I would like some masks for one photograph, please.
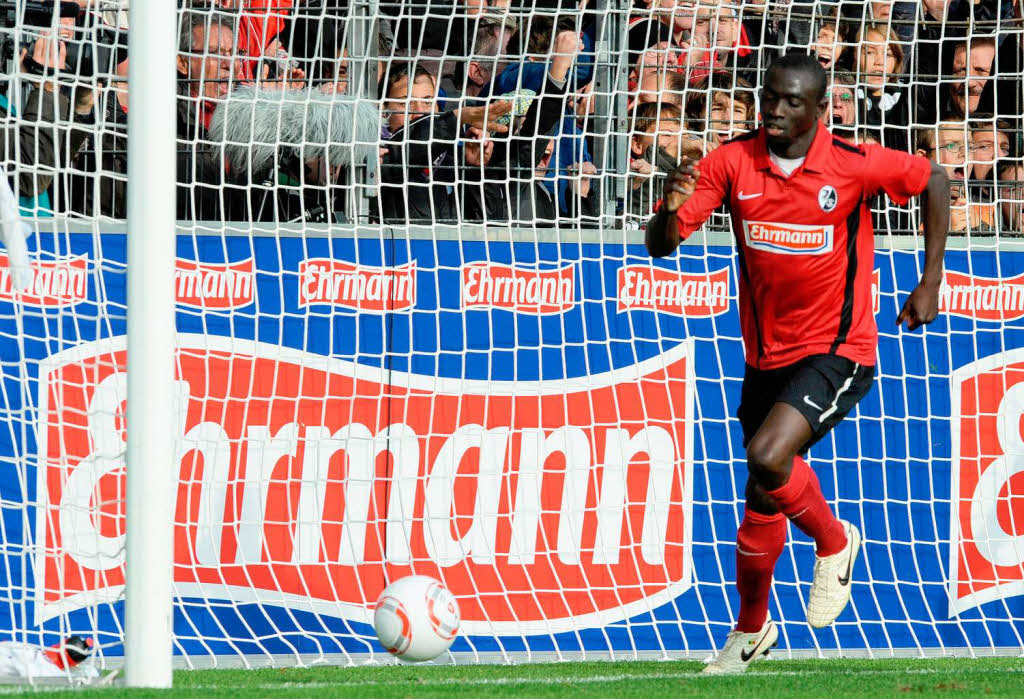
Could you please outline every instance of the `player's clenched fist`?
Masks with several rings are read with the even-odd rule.
[[[675,212],[688,200],[693,193],[700,175],[698,163],[688,157],[683,156],[678,167],[670,172],[665,183],[663,203],[668,212]]]

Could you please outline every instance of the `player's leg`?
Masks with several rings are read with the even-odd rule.
[[[778,630],[768,613],[769,600],[774,567],[784,548],[786,536],[786,516],[776,510],[774,502],[749,478],[747,482],[745,512],[737,533],[736,558],[736,582],[740,603],[736,626],[730,633],[723,648],[712,662],[703,671],[710,674],[731,674],[744,672],[751,663],[765,654],[777,644]]]
[[[769,601],[774,567],[785,545],[786,533],[786,517],[779,512],[774,503],[752,479],[747,479],[744,516],[738,528],[736,550],[736,584],[740,602],[736,625],[727,637],[725,645],[713,661],[703,671],[710,674],[740,673],[777,643],[778,631],[768,612]],[[773,405],[775,393],[782,384],[783,377],[777,372],[761,372],[748,366],[744,379],[740,406],[737,412],[744,434],[744,443],[748,442]]]
[[[774,502],[753,480],[748,478],[746,489],[746,502],[744,516],[737,533],[736,563],[737,567],[737,587],[740,599],[740,606],[735,629],[748,633],[759,631],[768,617],[768,605],[773,573],[776,563],[784,548],[786,536],[786,517],[775,506]]]
[[[816,541],[817,556],[812,587],[807,610],[808,623],[819,628],[831,624],[847,605],[850,599],[852,570],[860,548],[861,536],[854,524],[836,519],[823,496],[817,477],[799,454],[826,435],[867,393],[873,383],[873,367],[863,367],[847,359],[833,355],[816,355],[799,363],[778,395],[778,401],[769,413],[748,446],[748,463],[752,475],[785,515]],[[788,460],[785,455],[792,448],[794,456]]]
[[[843,525],[836,519],[822,493],[816,476],[807,463],[797,454],[814,436],[811,425],[803,413],[787,403],[776,402],[747,446],[747,460],[750,476],[775,503],[779,510],[799,528],[816,542],[817,555],[830,556],[840,551],[846,546],[847,540]]]

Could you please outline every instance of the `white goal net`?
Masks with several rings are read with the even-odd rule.
[[[754,127],[764,66],[785,50],[813,51],[830,73],[825,123],[852,143],[875,141],[937,160],[953,178],[951,233],[940,317],[921,333],[894,329],[897,310],[920,276],[922,243],[918,210],[875,201],[875,310],[880,329],[876,385],[851,416],[809,453],[827,499],[865,534],[850,606],[831,628],[813,632],[804,621],[814,544],[794,529],[776,571],[770,609],[781,628],[781,654],[914,655],[1020,653],[1024,615],[1024,397],[1024,143],[1024,26],[1019,3],[576,0],[189,0],[179,2],[177,188],[175,421],[174,644],[177,661],[188,667],[386,660],[371,627],[373,604],[388,582],[411,573],[435,576],[457,596],[463,619],[449,660],[703,657],[722,643],[736,616],[734,540],[742,509],[746,462],[735,414],[743,372],[733,240],[723,211],[668,258],[651,260],[642,237],[668,169]],[[124,653],[125,517],[127,239],[126,214],[129,82],[127,2],[32,2],[2,0],[4,168],[15,199],[3,214],[6,246],[0,257],[0,639],[47,646],[73,633],[95,639],[97,664],[116,667]],[[14,208],[29,227],[29,270],[19,266]]]

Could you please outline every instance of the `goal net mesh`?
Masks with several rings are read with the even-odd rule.
[[[734,541],[743,506],[746,465],[736,413],[743,370],[733,239],[723,210],[668,258],[652,260],[643,247],[643,227],[660,198],[664,176],[684,156],[695,158],[757,126],[758,93],[771,58],[791,50],[815,52],[830,75],[822,119],[851,144],[877,142],[935,159],[953,179],[950,247],[940,316],[922,332],[899,331],[893,319],[921,273],[920,211],[875,200],[874,305],[880,331],[876,385],[853,413],[809,454],[828,500],[865,535],[849,608],[827,629],[813,632],[804,621],[814,544],[794,528],[776,571],[769,612],[781,628],[781,654],[1019,654],[1024,613],[1024,435],[1024,256],[1018,244],[1022,229],[1022,25],[1019,3],[546,0],[194,0],[179,4],[177,187],[177,374],[175,412],[174,642],[182,665],[385,661],[371,625],[374,602],[387,583],[413,572],[439,578],[457,597],[463,619],[450,658],[471,662],[502,659],[704,657],[723,642],[737,615]],[[124,582],[125,560],[126,239],[146,230],[126,230],[128,61],[127,0],[57,12],[2,2],[4,166],[10,188],[0,269],[0,638],[48,645],[73,632],[95,638],[99,664],[117,665],[123,653]],[[28,227],[29,270],[17,258],[15,208]]]

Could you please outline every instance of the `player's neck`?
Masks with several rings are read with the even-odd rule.
[[[796,159],[805,157],[809,151],[816,135],[819,125],[816,121],[814,126],[805,133],[790,142],[780,142],[769,139],[767,142],[768,149],[778,157],[786,159]]]

